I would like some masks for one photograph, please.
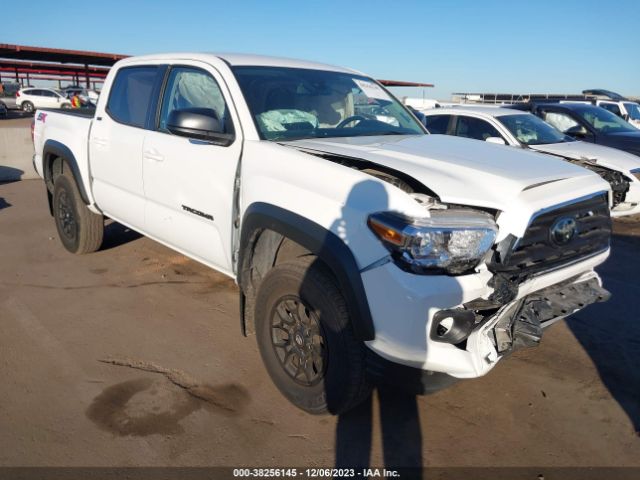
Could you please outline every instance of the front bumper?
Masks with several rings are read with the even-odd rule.
[[[599,276],[593,269],[608,257],[609,250],[554,271],[536,276],[519,285],[517,296],[477,323],[465,342],[457,345],[434,340],[431,334],[434,317],[440,310],[463,308],[463,304],[486,297],[493,291],[487,284],[494,274],[488,271],[458,277],[413,275],[402,271],[391,262],[362,274],[364,284],[373,317],[376,334],[375,340],[367,342],[367,346],[376,354],[388,361],[425,371],[445,373],[456,378],[472,378],[484,375],[494,367],[500,359],[520,345],[522,332],[526,330],[520,322],[511,321],[527,304],[540,310],[540,304],[535,303],[550,287],[568,289],[568,302],[553,301],[549,307],[553,315],[542,314],[539,321],[541,327],[545,327],[595,301],[605,301],[608,293],[602,289]],[[511,346],[507,346],[508,341],[507,332],[511,335]],[[594,295],[586,295],[587,289]],[[496,339],[496,328],[500,333]]]

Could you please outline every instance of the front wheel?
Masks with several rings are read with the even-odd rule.
[[[283,395],[299,408],[313,414],[340,414],[352,408],[369,396],[371,390],[365,376],[365,345],[355,338],[344,298],[331,274],[316,257],[306,257],[275,266],[264,278],[258,291],[255,304],[256,332],[259,348],[266,367],[273,381]]]
[[[63,246],[71,253],[80,254],[90,253],[98,250],[102,244],[104,229],[104,218],[100,215],[91,212],[82,200],[75,180],[66,167],[64,173],[55,178],[53,196],[53,211],[57,230]]]

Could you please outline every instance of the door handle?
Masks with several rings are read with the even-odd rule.
[[[93,143],[94,144],[98,146],[106,146],[108,143],[107,139],[97,137],[93,137],[91,140]]]
[[[157,150],[153,149],[149,149],[151,150],[147,150],[143,151],[143,158],[155,161],[160,162],[164,160],[164,156],[160,154]]]

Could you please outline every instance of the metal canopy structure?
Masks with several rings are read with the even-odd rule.
[[[389,87],[434,87],[434,84],[402,81],[390,80],[385,80],[379,79],[380,84]]]
[[[0,44],[0,79],[11,79],[23,85],[33,79],[57,80],[60,84],[63,79],[78,84],[83,81],[88,89],[98,83],[102,83],[112,65],[119,60],[128,57],[128,55],[72,50],[28,46],[8,44]]]
[[[126,58],[129,55],[30,46],[7,44],[0,44],[0,82],[4,79],[10,79],[24,86],[29,84],[31,79],[58,81],[59,85],[64,80],[70,81],[77,85],[83,80],[87,88],[103,82],[111,66],[119,60]],[[391,80],[378,80],[383,85],[389,87],[434,87],[434,84]]]

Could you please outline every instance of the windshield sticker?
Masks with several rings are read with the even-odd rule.
[[[354,82],[362,91],[367,97],[376,99],[389,100],[390,98],[388,94],[377,84],[373,82],[362,80],[357,79],[353,79]]]

